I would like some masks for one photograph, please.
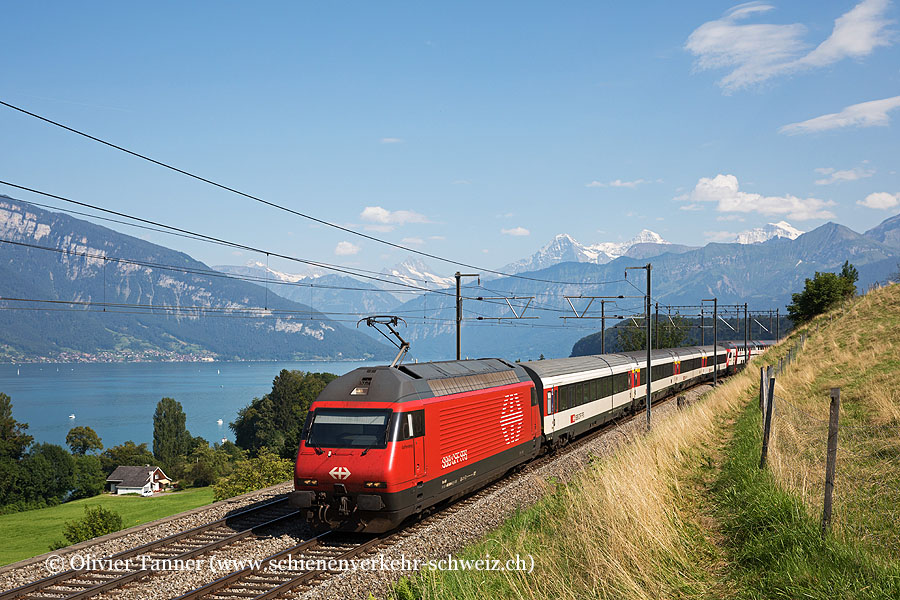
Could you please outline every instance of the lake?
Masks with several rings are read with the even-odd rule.
[[[117,445],[125,441],[144,442],[152,449],[153,415],[157,404],[162,397],[170,397],[180,402],[186,414],[186,425],[193,436],[201,436],[212,443],[225,437],[234,442],[234,436],[227,424],[235,419],[238,410],[271,390],[272,381],[282,369],[344,374],[357,368],[384,362],[217,362],[213,363],[89,363],[0,365],[0,391],[12,397],[14,419],[29,424],[28,432],[37,441],[65,445],[66,434],[74,426],[89,426],[99,434],[105,447]]]

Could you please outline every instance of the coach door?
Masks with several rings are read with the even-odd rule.
[[[410,412],[405,414],[407,422],[405,424],[413,441],[414,449],[415,477],[420,478],[424,476],[426,472],[425,459],[425,435],[424,410]]]

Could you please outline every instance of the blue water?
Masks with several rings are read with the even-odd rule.
[[[253,362],[245,363],[27,364],[21,365],[0,364],[0,391],[12,397],[14,419],[29,424],[28,432],[36,441],[65,445],[66,434],[74,426],[91,426],[98,434],[106,448],[129,440],[139,443],[146,442],[152,449],[153,415],[158,401],[165,396],[180,401],[186,414],[186,424],[192,435],[201,436],[212,443],[225,438],[235,441],[228,424],[235,419],[238,410],[271,390],[272,381],[282,369],[343,374],[359,367],[377,363],[357,362]]]

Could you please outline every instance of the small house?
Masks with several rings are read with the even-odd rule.
[[[118,466],[106,480],[110,487],[110,491],[118,495],[129,494],[138,494],[149,496],[166,488],[171,482],[162,469],[156,466],[145,465],[143,466]]]

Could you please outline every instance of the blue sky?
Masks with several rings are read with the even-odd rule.
[[[5,3],[4,39],[0,65],[0,99],[307,214],[426,251],[493,269],[530,254],[559,232],[584,242],[621,241],[648,227],[676,243],[702,244],[780,219],[807,231],[831,219],[861,232],[900,211],[900,30],[898,5],[884,0],[807,2],[497,3],[154,3],[152,7],[117,3]],[[138,160],[0,107],[0,179],[302,258],[374,269],[401,261],[406,253],[302,220]],[[241,264],[257,256],[117,226],[122,230],[187,252],[210,264]],[[40,201],[37,197],[0,185],[0,193]],[[430,262],[448,276],[456,267]]]

